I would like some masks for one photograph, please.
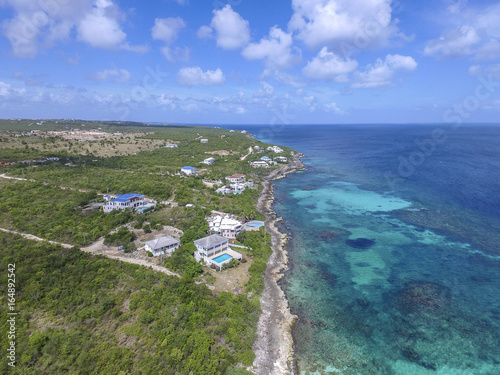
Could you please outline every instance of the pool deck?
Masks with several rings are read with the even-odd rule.
[[[233,250],[229,248],[222,252],[217,254],[210,258],[205,258],[205,260],[221,269],[224,264],[228,263],[234,258],[238,260],[242,260],[242,254]],[[231,256],[231,258],[229,258],[219,263],[213,260],[224,254],[228,254],[227,255]]]

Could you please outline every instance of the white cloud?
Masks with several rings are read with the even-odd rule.
[[[119,69],[113,68],[115,69],[109,69],[102,71],[94,73],[87,74],[87,78],[93,80],[99,81],[112,80],[113,82],[120,83],[129,82],[131,76],[130,72],[125,69]]]
[[[477,49],[474,59],[477,61],[488,61],[500,59],[500,42],[494,39],[482,45]]]
[[[11,86],[12,85],[0,81],[0,97],[6,97],[10,96]]]
[[[330,103],[328,103],[324,104],[324,110],[327,112],[333,112],[336,114],[345,114],[345,111],[341,110],[334,101]]]
[[[118,21],[117,7],[111,0],[96,0],[95,5],[91,12],[86,15],[80,22],[77,28],[78,32],[78,39],[87,43],[94,47],[106,49],[118,49],[126,42],[126,34],[121,28]]]
[[[262,81],[261,84],[262,87],[257,91],[253,94],[253,97],[269,97],[273,95],[274,91],[274,87],[268,83],[264,81]]]
[[[496,78],[500,77],[500,64],[492,64],[494,65],[482,66],[478,65],[474,65],[469,68],[469,75],[473,76],[477,76],[492,77]]]
[[[462,26],[453,30],[448,30],[443,33],[440,38],[428,41],[424,50],[424,55],[436,55],[442,58],[456,58],[472,54],[472,47],[482,40],[475,28],[470,26]]]
[[[316,48],[320,46],[328,46],[331,50],[338,52],[353,48],[361,49],[370,47],[374,48],[387,45],[392,37],[405,37],[398,33],[397,20],[392,20],[391,0],[291,0],[294,13],[289,23],[289,29],[297,33],[298,38],[302,40],[311,48]]]
[[[315,79],[329,80],[337,82],[346,82],[348,79],[348,74],[354,71],[358,65],[357,61],[346,58],[344,59],[332,52],[328,51],[327,47],[323,47],[316,57],[303,68],[303,74],[307,77]]]
[[[144,52],[148,47],[129,45],[126,41],[126,33],[122,30],[120,23],[125,20],[125,15],[112,0],[83,0],[61,1],[33,1],[3,0],[0,4],[12,8],[15,16],[2,22],[1,27],[3,33],[11,43],[13,53],[16,57],[25,58],[33,58],[41,51],[52,47],[58,42],[71,40],[72,34],[76,28],[77,39],[94,47],[108,49],[120,49],[137,52]]]
[[[186,25],[182,18],[177,17],[175,18],[156,18],[155,23],[152,29],[152,35],[153,39],[164,41],[166,44],[170,44],[176,40],[178,36],[179,31],[186,26]]]
[[[264,38],[258,43],[251,43],[242,51],[242,55],[249,60],[260,59],[266,59],[266,66],[270,68],[287,68],[300,59],[300,56],[292,54],[292,35],[285,32],[275,25],[270,30],[268,38]]]
[[[155,24],[151,30],[153,39],[164,41],[165,45],[160,50],[167,60],[172,61],[189,61],[190,47],[178,47],[172,48],[171,45],[176,39],[177,41],[179,31],[185,27],[186,25],[182,18],[178,17],[174,18],[159,18],[155,19]]]
[[[214,37],[213,36],[213,30],[211,27],[204,25],[198,29],[197,34],[198,38],[202,39],[206,39]]]
[[[216,31],[216,42],[218,47],[229,50],[232,50],[240,48],[246,45],[250,39],[250,30],[248,21],[244,20],[239,14],[232,9],[231,5],[227,4],[223,9],[213,11],[214,15],[210,26]]]
[[[389,87],[393,85],[393,82],[397,75],[409,73],[417,68],[417,64],[413,58],[409,56],[404,56],[396,54],[397,55],[387,55],[385,60],[377,59],[376,63],[368,66],[368,70],[364,72],[355,72],[355,81],[352,85],[353,88],[374,88]]]
[[[225,78],[223,73],[220,69],[214,70],[207,70],[205,73],[200,67],[196,66],[197,67],[182,68],[179,72],[177,78],[179,83],[183,85],[207,85],[205,86],[218,85],[225,83]]]

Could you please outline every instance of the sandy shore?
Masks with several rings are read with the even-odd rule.
[[[271,172],[263,183],[264,188],[258,202],[258,210],[266,216],[265,226],[267,232],[271,234],[273,253],[269,259],[265,276],[265,287],[261,299],[262,313],[259,320],[257,332],[258,336],[253,346],[256,357],[253,365],[252,372],[259,375],[272,375],[291,374],[293,363],[293,340],[291,332],[294,323],[297,317],[291,314],[285,294],[277,283],[283,276],[283,272],[287,267],[288,259],[285,247],[287,240],[287,236],[281,233],[276,226],[277,222],[281,220],[271,208],[274,198],[272,181],[283,178],[289,173],[305,169],[298,154],[289,164]]]

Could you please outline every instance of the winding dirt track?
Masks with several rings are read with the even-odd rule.
[[[181,277],[178,273],[173,272],[162,266],[153,264],[141,259],[136,259],[118,255],[107,254],[103,244],[103,238],[86,247],[81,248],[82,251],[96,255],[102,255],[108,258],[139,265],[151,268],[155,271],[164,273],[168,275],[175,276],[180,278]],[[45,241],[55,245],[59,245],[65,248],[71,248],[75,246],[71,245],[54,241],[49,241],[31,234],[23,233],[6,229],[4,228],[0,228],[0,232],[1,231],[8,233],[16,234],[28,239],[37,241],[41,242]]]

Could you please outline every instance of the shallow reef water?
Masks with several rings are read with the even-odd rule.
[[[456,130],[445,128],[448,138],[409,176],[403,177],[398,174],[399,161],[418,150],[415,140],[427,139],[434,126],[405,125],[369,126],[303,126],[291,127],[262,141],[292,147],[305,154],[306,170],[275,182],[277,200],[273,207],[292,237],[288,247],[291,268],[282,282],[293,313],[299,316],[294,333],[299,374],[456,375],[500,375],[500,225],[500,127],[476,125]],[[259,127],[249,128],[250,133],[259,134]]]

